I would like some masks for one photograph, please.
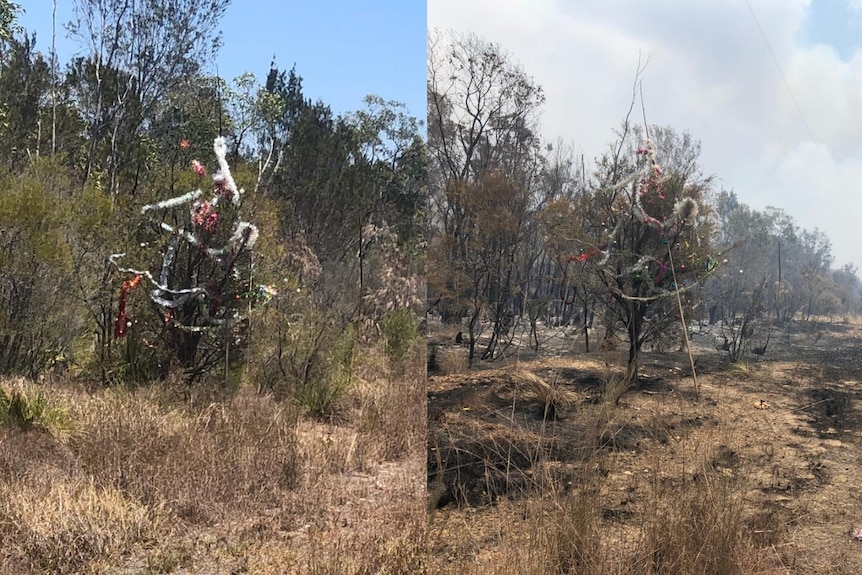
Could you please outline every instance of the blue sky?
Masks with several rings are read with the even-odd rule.
[[[337,114],[360,109],[365,96],[371,93],[406,104],[410,114],[424,120],[426,112],[426,4],[424,0],[322,0],[318,1],[234,0],[220,26],[224,42],[218,60],[219,74],[229,80],[246,71],[251,71],[263,82],[274,55],[279,69],[290,69],[295,63],[307,96],[328,103]],[[17,0],[25,9],[18,22],[29,32],[37,32],[37,49],[46,54],[50,51],[51,40],[52,0]],[[62,64],[83,49],[68,38],[62,25],[73,17],[72,0],[57,0],[57,48],[59,60]]]
[[[804,40],[810,43],[825,45],[833,48],[843,60],[849,60],[857,48],[862,47],[862,18],[860,14],[862,10],[862,2],[830,0],[812,0],[808,10]]]

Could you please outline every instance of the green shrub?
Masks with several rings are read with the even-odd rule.
[[[53,435],[61,438],[67,436],[71,429],[71,423],[68,410],[64,407],[52,402],[43,391],[32,386],[8,389],[0,386],[0,419],[7,424],[17,427],[23,431],[29,431],[35,429],[41,429]]]
[[[342,407],[342,402],[351,385],[351,380],[353,373],[353,354],[356,341],[355,329],[351,326],[336,334],[331,323],[317,341],[323,343],[312,356],[316,365],[313,376],[298,381],[295,388],[294,397],[310,416],[320,418],[333,417]]]
[[[0,173],[0,231],[0,304],[0,374],[25,375],[34,379],[43,371],[54,355],[51,350],[64,349],[84,324],[85,319],[76,306],[73,276],[73,256],[70,239],[70,202],[64,200],[68,197],[66,174],[61,167],[48,160],[39,160],[31,164],[23,173],[15,175]]]
[[[352,374],[353,353],[356,340],[355,330],[314,309],[309,309],[302,315],[293,319],[280,334],[278,365],[283,377],[276,387],[281,388],[294,398],[307,414],[313,417],[331,417],[340,410],[344,396],[350,386]]]
[[[325,418],[334,416],[341,410],[343,398],[350,387],[350,379],[343,374],[332,374],[322,379],[312,380],[297,388],[294,397],[308,415],[317,418]]]
[[[390,360],[396,362],[404,359],[411,350],[419,337],[418,328],[419,323],[415,313],[406,308],[401,308],[386,314],[380,325],[385,344],[385,351]]]

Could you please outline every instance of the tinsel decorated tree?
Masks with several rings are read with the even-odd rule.
[[[624,330],[628,344],[628,367],[626,378],[629,383],[637,383],[639,358],[642,345],[684,326],[686,310],[691,308],[697,288],[718,266],[718,255],[710,255],[710,218],[705,206],[708,181],[688,181],[685,174],[664,171],[657,159],[656,146],[648,137],[643,145],[633,150],[635,158],[606,162],[599,170],[601,174],[596,188],[584,194],[578,208],[582,222],[576,252],[564,258],[567,274],[593,274],[597,281],[597,297],[606,305],[605,326],[611,332],[619,328]],[[679,329],[680,336],[687,342],[687,330]]]
[[[226,159],[227,147],[223,137],[215,138],[214,147],[218,168],[208,179],[206,168],[197,160],[191,161],[191,168],[202,186],[183,195],[143,206],[140,212],[149,217],[136,252],[141,257],[158,253],[156,263],[130,263],[126,253],[112,254],[109,259],[125,278],[121,286],[113,336],[126,339],[126,362],[137,362],[146,357],[143,376],[167,373],[178,366],[191,382],[220,365],[228,367],[246,345],[248,334],[248,314],[257,303],[268,301],[276,293],[273,287],[254,284],[252,251],[260,235],[257,226],[240,218],[244,190],[237,187]],[[211,182],[211,195],[207,196],[203,189],[206,181]]]

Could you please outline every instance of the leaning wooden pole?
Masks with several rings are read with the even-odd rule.
[[[672,274],[674,285],[683,332],[684,338],[692,372],[692,376],[694,383],[695,394],[699,397],[699,386],[696,373],[695,364],[691,350],[688,335],[688,330],[684,314],[679,287],[675,274],[675,269],[669,242],[667,246],[670,267]]]

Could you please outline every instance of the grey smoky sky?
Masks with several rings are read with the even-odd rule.
[[[589,162],[604,150],[629,109],[638,59],[648,60],[642,83],[648,122],[690,132],[703,145],[702,162],[704,173],[717,175],[719,187],[736,192],[740,200],[758,210],[770,205],[784,209],[802,228],[823,230],[831,238],[836,268],[851,261],[862,268],[862,3],[858,1],[746,0],[587,1],[569,0],[428,0],[428,28],[474,33],[501,46],[544,88],[547,100],[542,117],[542,135],[550,143],[562,138]]]

